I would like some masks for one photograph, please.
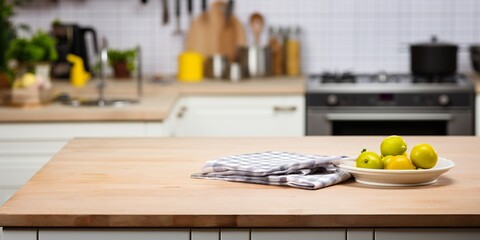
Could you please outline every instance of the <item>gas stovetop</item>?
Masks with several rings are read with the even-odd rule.
[[[445,76],[426,77],[424,76],[416,76],[409,74],[391,74],[383,72],[375,74],[354,74],[349,72],[339,73],[333,73],[326,72],[319,74],[314,74],[310,75],[307,84],[307,92],[315,93],[316,92],[353,92],[357,93],[364,92],[414,92],[418,93],[423,92],[427,93],[438,92],[469,92],[474,90],[474,86],[466,76],[461,74]]]

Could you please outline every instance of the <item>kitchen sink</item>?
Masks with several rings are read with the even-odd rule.
[[[116,107],[121,107],[128,106],[134,104],[138,104],[140,100],[134,99],[107,99],[103,100],[95,99],[72,99],[64,103],[68,105],[75,107],[87,106],[98,107],[105,107],[109,106]]]

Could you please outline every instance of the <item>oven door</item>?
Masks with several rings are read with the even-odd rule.
[[[396,134],[407,135],[473,135],[473,115],[468,111],[457,110],[442,111],[439,109],[399,109],[394,111],[391,109],[377,109],[373,108],[355,109],[332,109],[319,107],[307,109],[307,135],[392,135]]]

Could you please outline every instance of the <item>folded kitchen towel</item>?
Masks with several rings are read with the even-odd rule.
[[[350,178],[350,174],[339,169],[334,164],[343,158],[339,156],[305,155],[296,153],[282,152],[263,152],[261,153],[255,153],[224,157],[219,159],[207,161],[201,173],[192,174],[191,178],[200,178],[253,183],[275,185],[283,185],[307,189],[317,189],[329,186],[346,180]]]

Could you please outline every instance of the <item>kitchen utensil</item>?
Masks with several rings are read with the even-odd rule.
[[[202,0],[202,7],[201,5],[202,9],[202,13],[203,13],[207,11],[207,7],[208,3],[207,0]]]
[[[182,35],[183,33],[183,31],[181,29],[181,1],[183,0],[175,0],[175,11],[176,27],[173,33],[175,35]]]
[[[241,72],[241,68],[239,63],[235,62],[233,63],[231,63],[230,66],[228,73],[228,79],[233,82],[238,82],[242,77]]]
[[[200,53],[205,57],[214,56],[212,55],[219,54],[225,56],[232,61],[238,58],[238,53],[237,48],[245,45],[245,32],[243,26],[233,13],[227,23],[225,17],[226,3],[222,1],[217,1],[212,3],[208,11],[205,12],[195,19],[192,23],[188,32],[186,42],[186,50],[196,51]]]
[[[168,0],[161,0],[162,2],[162,23],[163,25],[167,25],[169,22],[169,20],[170,16],[169,11],[170,13],[169,8]]]
[[[470,46],[470,56],[472,64],[472,66],[476,72],[480,74],[480,45],[474,45]]]
[[[410,50],[411,70],[414,75],[431,76],[437,76],[450,75],[456,73],[457,65],[457,56],[458,46],[454,44],[446,43],[439,42],[435,35],[433,36],[430,42],[413,44],[410,46]]]
[[[238,53],[235,41],[236,35],[235,29],[232,26],[233,22],[231,17],[232,17],[234,5],[234,1],[233,0],[229,0],[227,3],[225,11],[225,22],[224,27],[221,31],[220,35],[221,37],[221,41],[219,42],[220,46],[220,52],[226,56],[231,62],[236,61]]]
[[[256,12],[251,15],[249,21],[250,27],[252,31],[254,37],[254,41],[255,45],[260,45],[260,37],[264,27],[265,23],[264,18],[260,13]]]
[[[226,9],[225,14],[225,18],[228,25],[229,21],[229,20],[232,14],[234,6],[234,1],[232,0],[228,0]]]
[[[249,47],[241,47],[239,50],[239,60],[242,71],[242,76],[249,77],[262,77],[271,75],[272,58],[271,57],[271,49],[268,47],[254,46]]]
[[[344,159],[338,167],[343,170],[351,173],[357,182],[369,185],[391,187],[402,187],[428,185],[435,183],[440,175],[448,171],[456,165],[450,160],[443,158],[439,158],[436,166],[430,169],[410,170],[389,170],[375,169],[357,168],[355,165],[355,159]]]
[[[219,54],[215,54],[214,56],[208,57],[205,63],[205,77],[209,78],[218,79],[227,78],[227,75],[229,66],[229,62],[227,58],[226,57]]]
[[[193,0],[187,0],[187,6],[189,18],[189,22],[191,23],[193,19]]]
[[[73,54],[83,58],[84,67],[87,72],[91,72],[92,65],[90,60],[90,55],[88,51],[89,47],[87,43],[87,38],[88,34],[91,34],[91,43],[93,47],[94,54],[98,54],[97,34],[94,28],[88,27],[82,27],[76,24],[54,24],[52,27],[52,33],[56,41],[56,49],[58,53],[58,59],[52,65],[52,77],[64,79],[69,79],[70,75],[71,65],[67,59],[67,54]]]
[[[178,61],[178,69],[179,67],[177,79],[184,82],[200,82],[203,78],[203,58],[201,54],[194,52],[186,51],[180,55]]]
[[[83,63],[83,59],[80,57],[72,54],[68,54],[67,59],[73,65],[70,74],[70,80],[71,84],[75,87],[82,87],[87,83],[91,76],[88,72],[85,71]]]

